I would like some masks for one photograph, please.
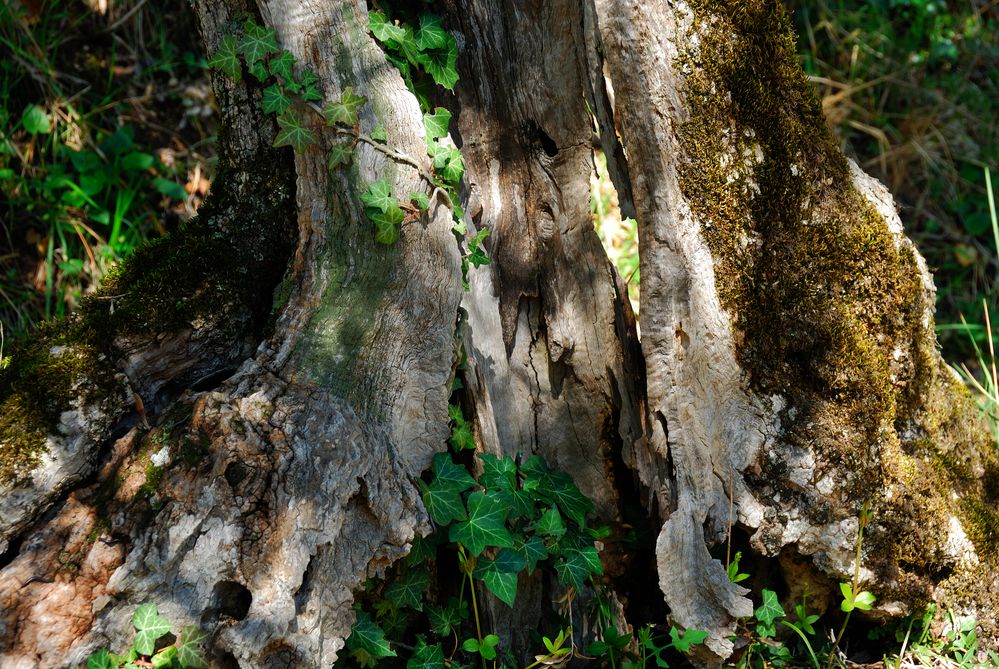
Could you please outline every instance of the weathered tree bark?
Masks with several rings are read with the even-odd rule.
[[[540,455],[572,475],[606,522],[622,523],[627,500],[639,495],[656,530],[659,583],[675,623],[712,632],[705,661],[729,656],[735,620],[753,612],[746,590],[728,582],[721,556],[728,540],[779,564],[791,590],[808,585],[812,602],[828,603],[830,587],[853,574],[859,509],[874,504],[862,559],[863,586],[879,595],[879,616],[897,616],[929,600],[977,613],[994,645],[996,592],[996,459],[967,397],[935,352],[932,282],[883,188],[840,156],[797,65],[788,26],[775,2],[644,3],[637,0],[551,0],[544,3],[447,2],[441,7],[447,27],[459,36],[461,82],[442,102],[456,114],[454,137],[467,162],[462,198],[469,228],[489,226],[491,265],[471,272],[469,293],[461,291],[460,254],[442,198],[390,248],[376,244],[359,198],[368,183],[386,174],[400,193],[426,189],[415,170],[359,144],[355,168],[330,174],[325,164],[331,132],[300,155],[270,148],[275,128],[259,109],[259,87],[216,78],[224,125],[222,173],[197,222],[130,262],[76,320],[45,333],[4,372],[0,424],[0,666],[76,666],[98,646],[126,646],[135,604],[152,600],[176,624],[195,623],[211,633],[213,657],[220,666],[329,666],[350,630],[353,592],[405,554],[414,537],[431,529],[415,483],[448,436],[447,405],[462,346],[468,356],[462,400],[485,452]],[[337,99],[346,85],[368,97],[360,128],[387,127],[391,146],[412,157],[425,155],[420,107],[367,31],[364,0],[263,0],[257,4],[195,2],[208,51],[247,13],[258,14],[299,61],[318,72],[326,99]],[[642,339],[640,349],[628,300],[592,229],[588,204],[594,122],[625,209],[636,212],[642,247]],[[486,598],[493,629],[520,652],[543,615],[548,585],[539,577],[527,584],[514,612]],[[638,594],[612,578],[623,609]],[[611,577],[630,567],[607,564]]]

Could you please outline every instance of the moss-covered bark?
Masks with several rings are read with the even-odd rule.
[[[954,526],[965,529],[979,559],[993,561],[997,550],[996,491],[989,488],[987,471],[995,471],[996,455],[968,397],[939,359],[931,319],[933,295],[915,251],[857,186],[857,178],[825,122],[820,105],[797,60],[793,34],[780,2],[693,0],[688,51],[679,59],[689,71],[685,93],[690,113],[678,132],[686,157],[680,168],[680,182],[714,259],[717,291],[737,333],[737,355],[754,393],[782,398],[780,447],[765,454],[750,484],[792,500],[816,525],[854,516],[865,502],[874,502],[874,521],[867,535],[863,566],[878,575],[881,599],[919,606],[932,598],[936,583],[963,569],[954,559]],[[790,485],[782,453],[792,448],[815,455],[815,481],[829,474],[835,486],[828,495]]]

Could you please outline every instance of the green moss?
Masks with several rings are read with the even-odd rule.
[[[111,273],[96,295],[84,301],[78,314],[67,320],[43,325],[35,337],[10,352],[11,361],[0,373],[0,485],[22,479],[38,464],[45,449],[45,435],[56,432],[60,416],[79,397],[87,404],[110,402],[104,406],[106,415],[115,416],[125,409],[123,387],[111,362],[122,357],[120,346],[198,326],[216,352],[238,350],[247,339],[259,337],[271,307],[273,290],[284,273],[296,240],[296,207],[294,199],[294,170],[289,153],[267,149],[253,160],[242,160],[258,171],[240,172],[223,169],[217,177],[215,188],[197,216],[172,235],[142,246]]]
[[[682,57],[690,72],[685,93],[692,115],[679,129],[686,160],[680,171],[680,185],[702,225],[702,232],[714,258],[718,292],[739,336],[738,359],[759,392],[784,396],[791,410],[784,415],[788,438],[815,450],[820,459],[849,473],[845,494],[859,501],[883,482],[882,454],[898,446],[891,427],[897,418],[902,387],[915,385],[920,370],[894,364],[892,354],[923,334],[919,321],[924,297],[914,256],[905,246],[900,248],[885,221],[853,186],[849,167],[825,122],[819,103],[798,62],[793,35],[783,8],[778,2],[730,0],[694,0],[696,49]],[[843,425],[855,426],[846,440],[841,437]]]
[[[780,395],[788,402],[781,418],[784,439],[816,454],[816,479],[833,472],[837,490],[829,499],[834,517],[851,516],[861,502],[875,496],[875,516],[865,541],[865,564],[898,585],[894,597],[911,602],[925,601],[949,565],[945,549],[950,517],[956,512],[982,556],[995,556],[997,542],[996,491],[989,491],[982,474],[996,457],[983,440],[987,433],[973,420],[966,393],[939,361],[932,329],[921,318],[932,305],[911,246],[899,242],[887,223],[853,185],[851,170],[823,116],[821,106],[799,64],[791,28],[781,3],[768,0],[691,0],[694,17],[684,43],[695,45],[680,58],[690,116],[678,130],[685,158],[679,170],[679,182],[714,259],[717,290],[735,331],[739,361],[756,392]],[[777,460],[765,457],[755,481],[794,499]],[[821,506],[813,500],[800,506],[813,512]],[[966,501],[954,509],[953,494]]]

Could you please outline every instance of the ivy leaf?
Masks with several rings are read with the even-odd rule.
[[[276,39],[275,30],[258,25],[251,19],[244,23],[244,34],[237,47],[251,69],[259,62],[265,59],[269,54],[278,53],[280,49]]]
[[[302,125],[300,118],[290,107],[277,117],[279,129],[273,144],[275,148],[283,146],[292,146],[295,151],[300,153],[316,140],[313,133]]]
[[[467,603],[463,600],[459,601],[456,597],[450,597],[447,607],[440,608],[436,607],[428,607],[427,612],[428,618],[435,633],[442,637],[448,635],[460,625],[461,621],[467,618]]]
[[[407,669],[445,669],[445,663],[443,651],[440,644],[428,645],[422,638],[418,638],[413,654],[407,662]]]
[[[155,649],[155,642],[160,638],[170,632],[170,622],[158,614],[155,604],[151,603],[146,603],[139,606],[133,615],[132,622],[137,631],[133,646],[139,654],[148,656],[152,655]]]
[[[409,197],[411,202],[421,211],[427,211],[430,205],[429,198],[425,193],[415,192],[411,192]]]
[[[206,633],[194,624],[183,627],[180,638],[180,643],[177,647],[178,655],[178,660],[183,668],[202,669],[208,666],[203,647],[208,637]]]
[[[489,571],[483,575],[482,580],[488,590],[509,606],[513,607],[516,597],[517,591],[518,577],[517,573],[505,573],[497,571]]]
[[[760,606],[754,611],[754,615],[757,620],[767,626],[772,626],[776,619],[785,615],[785,612],[779,603],[778,598],[775,592],[767,589],[763,589],[762,594],[763,600]]]
[[[263,60],[261,60],[249,65],[248,66],[251,74],[258,82],[264,82],[270,77]]]
[[[386,178],[382,178],[369,184],[368,190],[361,196],[361,200],[369,207],[374,208],[386,213],[392,206],[398,206],[398,201],[391,194],[391,186]]]
[[[389,21],[385,15],[379,11],[369,12],[368,30],[381,42],[398,41],[404,38],[405,32],[402,28]]]
[[[223,36],[221,42],[213,55],[208,61],[208,66],[222,72],[237,82],[241,81],[241,68],[236,49],[236,39],[234,35],[228,34]]]
[[[387,245],[393,244],[397,241],[399,236],[398,227],[405,219],[405,213],[397,203],[390,205],[384,212],[374,207],[367,207],[366,212],[369,219],[375,224],[376,228],[375,240],[379,243]]]
[[[581,527],[585,526],[585,515],[593,510],[593,504],[587,497],[580,492],[568,475],[563,472],[551,472],[544,461],[540,456],[533,456],[521,465],[521,470],[525,477],[524,490],[534,491],[540,497],[556,503],[562,512]]]
[[[464,467],[462,467],[455,463],[447,453],[436,453],[433,459],[434,482],[441,482],[456,490],[459,494],[475,486],[476,482]]]
[[[323,116],[329,126],[340,124],[352,127],[358,125],[358,111],[367,101],[367,97],[355,95],[351,86],[347,86],[343,91],[340,101],[335,103],[331,101],[326,104],[323,109]]]
[[[262,107],[265,112],[269,113],[280,114],[290,107],[292,102],[290,98],[286,95],[280,84],[274,83],[264,89]]]
[[[391,583],[385,590],[385,597],[399,608],[407,607],[418,611],[422,610],[422,596],[430,581],[429,575],[424,568],[406,570],[404,574]]]
[[[449,525],[453,521],[466,520],[467,514],[459,493],[439,481],[435,481],[424,488],[422,495],[423,502],[435,523],[441,526]]]
[[[498,496],[477,491],[470,494],[467,507],[469,519],[452,525],[449,534],[450,540],[465,546],[473,556],[479,556],[486,546],[505,547],[513,547],[513,539],[505,525],[508,509]]]
[[[598,574],[603,572],[594,548],[590,547],[592,554],[585,549],[570,549],[565,552],[564,558],[558,561],[555,566],[559,579],[563,584],[573,586],[577,591],[581,590],[587,576],[592,573]]]
[[[338,143],[333,145],[330,151],[328,162],[328,167],[332,170],[337,168],[341,165],[347,165],[352,161],[353,155],[353,145],[345,143]]]
[[[298,80],[298,84],[301,88],[301,94],[304,101],[318,101],[324,98],[318,86],[319,79],[315,72],[309,68],[305,68],[302,72],[301,78]]]
[[[542,539],[536,536],[532,536],[526,541],[515,545],[515,549],[525,559],[525,563],[529,573],[533,573],[537,565],[537,563],[550,557]]]
[[[396,657],[396,652],[392,650],[387,640],[385,640],[383,630],[377,626],[366,612],[358,610],[356,623],[352,626],[351,634],[346,643],[350,648],[365,651],[373,658]]]
[[[483,473],[478,480],[483,487],[510,492],[516,490],[516,463],[509,457],[497,458],[494,454],[482,453],[479,458],[483,466]]]
[[[445,33],[445,42],[441,47],[420,51],[416,57],[417,62],[422,65],[438,85],[442,85],[445,89],[452,90],[458,79],[456,64],[458,54],[456,41],[452,35]]]
[[[446,162],[440,170],[440,174],[446,183],[453,185],[457,185],[460,181],[463,175],[465,168],[462,155],[458,149],[450,149],[448,153]]]
[[[420,24],[415,36],[418,48],[422,51],[444,47],[447,41],[448,33],[443,29],[441,17],[430,14],[423,14],[420,18]]]
[[[294,71],[295,57],[287,50],[285,49],[280,51],[279,55],[271,58],[268,62],[268,67],[269,71],[272,75],[279,76],[284,83],[294,82]]]
[[[691,646],[702,644],[709,636],[708,632],[694,629],[688,629],[681,636],[675,627],[671,627],[669,633],[673,648],[682,653],[687,653]]]
[[[427,142],[448,136],[448,129],[452,114],[446,109],[441,107],[437,107],[433,114],[428,113],[424,114],[423,119],[426,133]]]
[[[589,573],[595,575],[603,575],[603,569],[596,546],[590,546],[585,546],[573,551],[581,557]]]
[[[388,135],[386,130],[383,125],[377,125],[371,130],[370,135],[371,139],[375,141],[384,143],[388,141]]]
[[[558,538],[565,534],[566,528],[561,516],[556,508],[549,508],[543,512],[542,516],[535,525],[535,529],[539,534]]]
[[[451,435],[450,442],[455,451],[470,450],[475,448],[474,436],[472,432],[472,426],[470,422],[465,420],[459,406],[453,405],[449,405],[449,416],[455,423]]]
[[[178,653],[176,646],[168,646],[158,652],[149,659],[153,669],[165,669],[173,666]]]
[[[514,549],[510,548],[503,548],[497,554],[492,562],[494,569],[500,573],[517,573],[523,570],[526,565],[526,559]]]
[[[117,669],[117,664],[113,663],[109,651],[105,649],[102,649],[89,656],[87,663],[87,669]]]

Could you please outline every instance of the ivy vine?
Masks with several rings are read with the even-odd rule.
[[[418,28],[390,20],[382,11],[370,12],[368,28],[385,49],[387,59],[398,68],[423,109],[427,156],[421,161],[389,147],[387,130],[379,124],[366,134],[360,131],[360,112],[368,98],[355,93],[352,86],[345,87],[339,100],[327,101],[321,108],[315,103],[324,100],[316,74],[308,68],[298,68],[293,54],[279,46],[275,31],[247,18],[240,34],[224,34],[217,49],[208,62],[210,66],[236,81],[241,81],[244,68],[263,85],[262,110],[275,116],[279,128],[273,146],[289,146],[300,153],[317,140],[311,121],[302,114],[318,118],[341,138],[329,151],[328,164],[330,171],[350,166],[357,143],[367,144],[391,159],[415,168],[431,192],[410,192],[403,201],[393,195],[388,179],[382,178],[370,183],[362,197],[367,217],[375,227],[374,240],[387,245],[397,242],[401,225],[427,211],[439,192],[454,218],[453,231],[460,246],[468,235],[458,193],[465,166],[461,153],[449,140],[450,111],[441,107],[429,109],[430,83],[452,90],[457,81],[457,42],[442,26],[441,18],[426,13],[420,17]],[[489,233],[485,227],[467,240],[467,251],[462,254],[462,283],[468,291],[468,269],[490,263],[482,244]]]

